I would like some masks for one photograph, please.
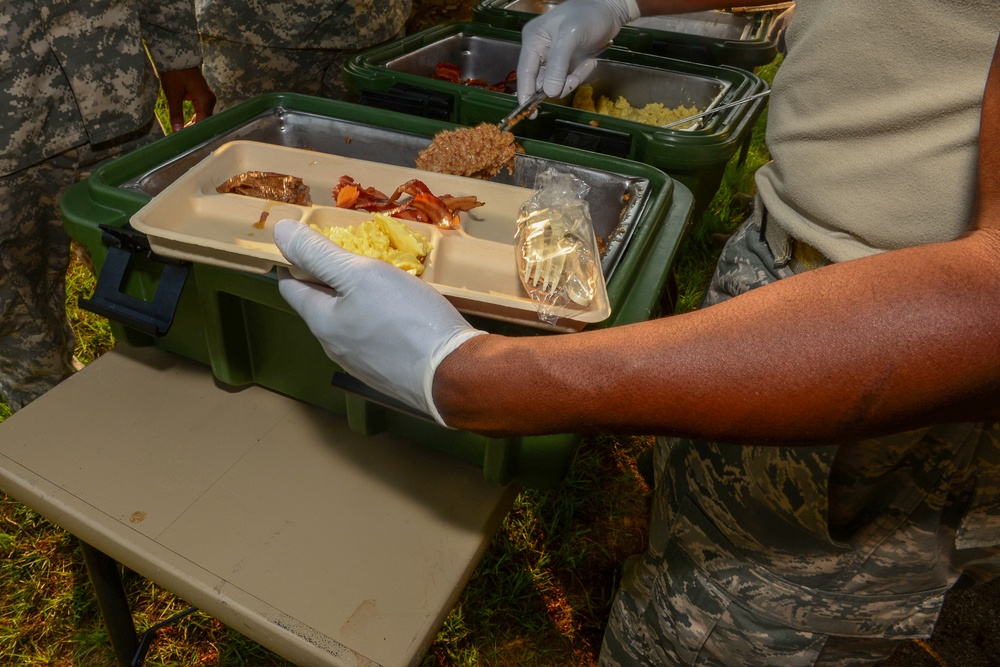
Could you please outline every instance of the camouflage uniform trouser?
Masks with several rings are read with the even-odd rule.
[[[343,63],[360,50],[281,48],[248,44],[202,35],[203,75],[217,97],[216,112],[258,95],[274,92],[291,92],[337,99],[347,99],[349,93],[344,86],[341,74]]]
[[[69,263],[70,240],[64,229],[58,203],[63,192],[78,179],[85,177],[97,162],[163,136],[159,123],[154,121],[149,127],[122,139],[95,146],[87,145],[72,149],[30,167],[0,178],[0,393],[15,412],[73,373],[74,336],[66,312],[65,274]]]
[[[659,439],[654,458],[656,478],[648,552],[627,560],[599,660],[604,667],[631,665],[861,665],[883,660],[901,640],[930,636],[946,592],[961,577],[962,583],[989,580],[1000,573],[1000,424],[949,424],[891,436],[833,446],[753,447],[677,439]],[[725,247],[704,306],[807,269],[795,258],[777,264],[761,232],[759,214],[755,214]]]

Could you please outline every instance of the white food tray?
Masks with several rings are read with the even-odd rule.
[[[461,214],[461,229],[447,231],[425,223],[401,221],[430,240],[432,247],[421,276],[464,313],[546,329],[573,331],[605,319],[612,313],[602,275],[593,300],[587,308],[567,307],[557,311],[558,321],[552,324],[539,320],[535,303],[526,293],[518,277],[513,242],[519,208],[533,193],[532,189],[252,141],[232,141],[218,148],[162,191],[131,218],[132,227],[147,235],[151,249],[159,255],[254,273],[266,273],[278,266],[291,266],[272,241],[273,223],[286,217],[323,227],[357,225],[371,217],[368,212],[337,208],[331,192],[342,175],[351,176],[358,184],[390,194],[400,185],[417,177],[436,195],[475,196],[485,205]],[[215,188],[234,176],[249,171],[269,171],[299,177],[309,186],[313,206],[301,206],[235,194],[219,194]],[[263,227],[258,223],[266,211]]]

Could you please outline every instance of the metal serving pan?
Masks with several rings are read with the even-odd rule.
[[[645,16],[625,25],[613,40],[614,46],[642,53],[713,65],[728,65],[751,71],[772,61],[777,54],[776,42],[769,34],[778,15],[792,3],[778,3],[762,7],[696,12],[658,16]],[[563,0],[479,0],[472,10],[473,19],[497,28],[520,31],[527,22],[560,4]]]
[[[705,11],[699,12],[662,16],[642,17],[628,24],[629,26],[713,38],[740,41],[749,40],[754,34],[758,19],[754,16],[745,14],[737,15],[721,11]],[[517,0],[516,4],[527,0]]]
[[[717,106],[730,90],[732,84],[724,79],[602,58],[587,81],[594,89],[595,98],[602,95],[613,99],[623,96],[636,108],[652,103],[660,103],[669,109],[681,105],[694,106],[703,112]],[[501,82],[516,68],[521,43],[484,36],[462,33],[458,33],[387,61],[385,68],[414,76],[433,77],[438,62],[448,62],[460,67],[462,79],[480,79],[492,83]],[[678,130],[697,130],[703,126],[699,121]],[[562,100],[549,102],[570,106],[572,99],[568,96]]]
[[[222,145],[238,140],[249,140],[404,167],[413,167],[418,153],[430,142],[426,136],[298,111],[275,108],[203,143],[121,184],[120,189],[154,197]],[[642,205],[648,194],[649,182],[643,178],[627,176],[608,171],[521,154],[515,157],[512,173],[502,170],[492,182],[532,188],[538,174],[552,166],[581,178],[590,186],[587,198],[596,235],[603,241],[602,267],[606,280],[611,277],[624,252],[642,210]]]

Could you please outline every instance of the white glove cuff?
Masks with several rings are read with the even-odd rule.
[[[447,343],[436,350],[430,360],[423,381],[424,401],[428,412],[440,425],[450,428],[444,421],[435,405],[433,398],[433,381],[439,364],[453,351],[470,339],[488,332],[470,328],[452,337]]]
[[[630,22],[640,17],[640,11],[637,4],[637,0],[597,0],[606,6],[613,12],[618,24],[612,32],[616,34],[621,27]]]
[[[637,0],[624,0],[628,15],[627,23],[637,20],[642,15],[637,4]]]

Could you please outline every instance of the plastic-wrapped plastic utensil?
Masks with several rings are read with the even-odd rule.
[[[588,204],[585,198],[590,186],[573,175],[550,168],[539,174],[536,193],[521,206],[515,234],[515,255],[520,279],[528,294],[536,303],[540,319],[551,323],[558,319],[558,310],[588,307],[594,298],[598,280],[603,280],[597,243]]]

